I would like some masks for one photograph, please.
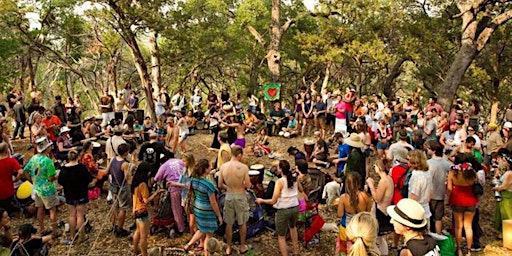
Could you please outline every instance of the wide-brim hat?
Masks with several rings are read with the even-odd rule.
[[[423,207],[416,201],[412,199],[406,198],[400,200],[397,205],[387,206],[387,212],[392,219],[401,224],[408,227],[413,228],[421,228],[427,226],[427,220],[425,217],[425,211]]]
[[[71,129],[69,127],[65,126],[63,126],[60,130],[60,134],[71,131]]]
[[[360,136],[355,133],[352,133],[344,142],[350,146],[358,148],[364,148],[365,145],[362,143],[361,138]]]
[[[47,139],[47,137],[41,137],[37,139],[36,142],[37,147],[36,148],[39,153],[43,152],[49,147],[53,144],[52,142]]]
[[[394,149],[393,149],[391,153],[396,160],[401,163],[408,163],[408,158],[407,160],[408,155],[408,151],[406,148],[402,147],[398,147]]]
[[[489,123],[488,126],[489,128],[494,129],[498,127],[499,126],[495,123]]]

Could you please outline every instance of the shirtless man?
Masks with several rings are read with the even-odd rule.
[[[223,212],[226,225],[226,235],[227,245],[226,254],[231,256],[232,250],[231,246],[232,242],[232,226],[236,220],[240,228],[240,239],[241,243],[239,252],[243,254],[249,250],[249,248],[245,243],[246,237],[247,223],[249,219],[249,205],[247,200],[246,191],[251,185],[248,166],[240,162],[243,156],[243,149],[237,145],[231,148],[231,160],[225,163],[220,167],[218,183],[218,188],[226,190],[226,194]]]

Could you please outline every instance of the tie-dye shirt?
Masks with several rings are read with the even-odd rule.
[[[29,161],[24,168],[24,172],[29,173],[32,179],[33,184],[33,188],[36,193],[41,196],[50,196],[56,194],[56,188],[55,184],[48,179],[52,176],[56,176],[56,172],[54,164],[52,160],[46,156],[38,154],[35,154]]]

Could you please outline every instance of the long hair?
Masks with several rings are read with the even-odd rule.
[[[293,174],[290,169],[290,163],[286,160],[280,160],[279,163],[279,168],[281,169],[282,175],[286,177],[287,183],[287,188],[292,188],[294,184],[296,181],[296,177],[293,176]]]
[[[195,159],[192,153],[186,152],[181,155],[181,159],[184,160],[186,160],[187,164],[187,167],[185,167],[189,170],[193,168],[194,168],[195,164]]]
[[[206,159],[200,159],[194,166],[193,168],[192,177],[197,178],[202,177],[203,175],[210,166],[210,164],[208,160]]]
[[[360,189],[362,180],[362,178],[360,174],[356,172],[351,172],[347,175],[346,182],[346,192],[349,196],[349,201],[356,211],[357,212],[358,203],[359,203],[358,193]]]
[[[367,256],[369,252],[373,254],[375,252],[371,252],[371,247],[375,242],[377,237],[378,229],[378,221],[370,213],[366,212],[362,212],[353,216],[348,224],[347,223],[346,232],[347,236],[353,243],[348,255],[351,256]]]
[[[408,155],[409,157],[409,164],[412,168],[413,169],[419,171],[428,171],[428,166],[425,154],[422,150],[412,150],[414,151],[410,151]]]
[[[137,170],[136,170],[132,180],[131,189],[132,194],[135,193],[135,189],[142,183],[146,183],[147,185],[148,177],[148,172],[141,168],[137,168]]]

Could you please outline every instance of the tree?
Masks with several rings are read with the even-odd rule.
[[[488,43],[490,38],[498,27],[504,24],[512,18],[512,8],[509,6],[512,1],[506,0],[456,0],[455,3],[460,13],[452,17],[462,19],[460,47],[444,78],[442,85],[439,89],[439,102],[445,109],[449,109],[465,74],[470,65],[476,57],[484,48]]]

